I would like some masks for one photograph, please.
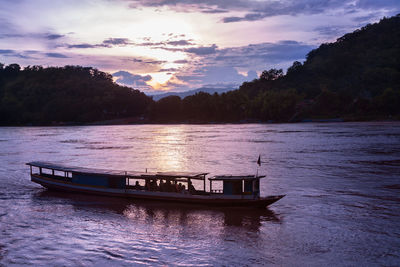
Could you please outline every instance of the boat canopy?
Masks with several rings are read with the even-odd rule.
[[[149,172],[129,171],[113,170],[109,170],[93,168],[88,168],[80,167],[68,166],[61,164],[56,164],[48,162],[35,161],[33,162],[26,163],[27,165],[35,167],[48,169],[58,171],[87,174],[94,175],[119,176],[142,179],[150,178],[163,179],[177,179],[182,178],[203,180],[208,173],[202,172]]]
[[[218,175],[220,176],[216,176],[209,178],[209,180],[216,181],[231,181],[248,180],[255,180],[257,179],[267,177],[265,176],[244,175],[239,175],[235,176],[231,175]]]

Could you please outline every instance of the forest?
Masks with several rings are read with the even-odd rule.
[[[152,100],[140,91],[118,85],[113,82],[111,75],[89,67],[72,66],[44,68],[40,66],[26,67],[22,70],[18,64],[11,64],[7,66],[0,65],[0,125],[42,125],[66,123],[71,124],[81,124],[89,122],[133,116],[140,116],[146,113]]]
[[[177,96],[169,96],[156,101],[137,90],[114,83],[111,75],[93,68],[77,66],[54,67],[28,66],[22,69],[18,64],[0,65],[0,125],[43,125],[80,124],[131,117],[138,118],[135,122],[158,123],[280,122],[297,122],[321,119],[365,120],[400,119],[400,15],[389,18],[383,18],[379,23],[371,24],[339,38],[334,43],[326,43],[308,53],[304,62],[295,61],[287,70],[273,69],[263,71],[259,78],[242,84],[239,89],[220,94],[199,93],[182,99]]]

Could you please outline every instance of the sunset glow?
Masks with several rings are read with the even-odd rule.
[[[1,1],[0,20],[2,27],[0,31],[0,62],[7,64],[17,63],[22,66],[33,65],[53,66],[74,65],[91,66],[110,73],[120,73],[114,78],[118,83],[136,88],[148,93],[168,90],[183,91],[204,86],[219,86],[236,87],[244,81],[252,80],[265,69],[274,68],[287,68],[296,60],[303,61],[307,53],[321,43],[334,40],[344,34],[368,23],[374,22],[385,16],[389,16],[399,12],[399,4],[393,1],[378,4],[370,1],[326,1],[261,1],[167,1],[115,0],[85,1]]]

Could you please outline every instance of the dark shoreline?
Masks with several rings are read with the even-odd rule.
[[[48,124],[35,124],[31,123],[27,124],[0,125],[0,127],[53,127],[76,126],[106,126],[129,125],[213,125],[236,124],[238,125],[243,124],[296,124],[319,123],[337,123],[360,122],[399,122],[400,118],[385,118],[377,117],[375,118],[361,118],[357,119],[339,118],[324,118],[304,119],[300,121],[291,122],[273,121],[267,121],[245,120],[234,122],[190,122],[186,121],[182,122],[178,121],[163,122],[157,121],[126,121],[126,119],[120,119],[101,121],[91,122],[87,123],[71,122],[64,122]]]

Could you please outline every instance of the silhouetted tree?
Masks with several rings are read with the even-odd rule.
[[[263,80],[272,81],[277,79],[283,77],[283,70],[281,69],[272,69],[268,70],[264,70],[260,76],[260,79]]]

